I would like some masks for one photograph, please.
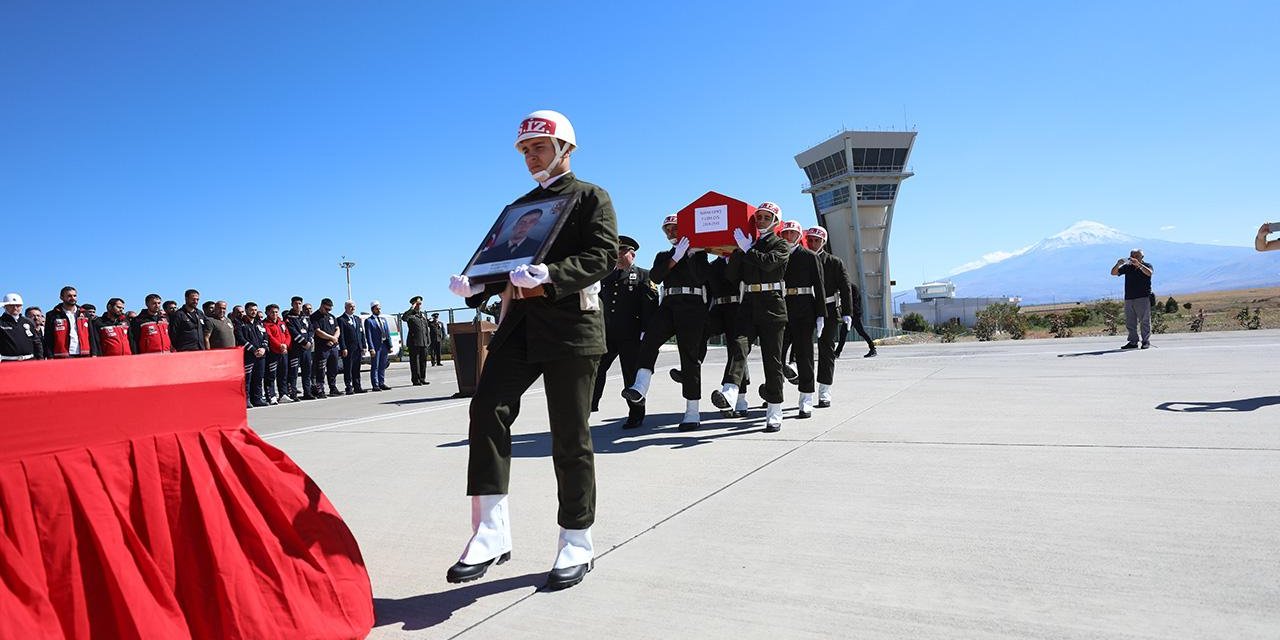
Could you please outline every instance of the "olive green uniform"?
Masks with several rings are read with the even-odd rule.
[[[728,259],[722,257],[711,261],[708,285],[711,300],[706,331],[706,338],[717,335],[723,335],[728,355],[720,384],[734,383],[735,363],[744,364],[747,353],[739,353],[740,347],[738,340],[740,328],[738,319],[740,302],[742,294],[738,282],[730,280],[727,276]],[[745,392],[749,385],[749,370],[742,368],[740,372],[742,377],[740,391]],[[706,341],[703,345],[704,361],[706,350]]]
[[[813,339],[817,318],[825,316],[826,310],[822,263],[815,253],[798,244],[792,248],[785,275],[788,325],[787,334],[795,359],[798,376],[797,384],[801,393],[813,393],[815,389],[814,350]]]
[[[708,312],[707,289],[709,266],[706,252],[691,250],[680,260],[672,264],[673,248],[656,254],[650,277],[652,281],[661,285],[663,293],[658,311],[646,329],[645,337],[641,346],[639,368],[653,371],[661,345],[675,335],[681,363],[683,397],[687,400],[701,400],[701,363],[705,348],[705,328]]]
[[[742,389],[746,379],[746,356],[753,337],[759,340],[765,376],[763,399],[769,403],[781,403],[783,399],[783,383],[782,341],[787,322],[787,307],[784,297],[784,277],[791,249],[784,240],[771,231],[765,231],[748,251],[735,250],[729,260],[725,275],[731,280],[741,283],[742,298],[739,304],[737,350],[729,356],[736,358],[731,375],[732,383]],[[762,288],[771,289],[753,291]]]
[[[608,275],[616,260],[618,245],[615,213],[607,191],[567,173],[547,187],[538,187],[516,201],[520,203],[576,193],[582,195],[567,216],[544,261],[550,275],[541,297],[512,298],[489,347],[489,352],[470,407],[468,495],[508,494],[511,452],[511,427],[519,413],[522,394],[540,377],[544,380],[559,498],[558,524],[566,529],[586,529],[594,523],[595,499],[594,453],[588,423],[592,393],[599,359],[606,349],[603,315],[599,310],[582,310],[579,292]],[[482,293],[467,298],[468,307],[477,307],[506,288],[506,281],[487,285]]]
[[[822,251],[818,255],[823,267],[824,284],[827,292],[826,303],[826,318],[823,331],[819,338],[817,374],[816,379],[819,384],[833,384],[836,355],[835,348],[842,321],[842,316],[851,314],[852,309],[851,292],[851,283],[843,260],[827,251]]]

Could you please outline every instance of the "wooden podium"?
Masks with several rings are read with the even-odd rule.
[[[469,397],[474,395],[487,353],[487,348],[497,328],[496,324],[486,321],[475,321],[460,323],[449,323],[447,327],[452,340],[454,366],[459,392],[453,397]]]

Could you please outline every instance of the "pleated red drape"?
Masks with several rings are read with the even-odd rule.
[[[365,637],[374,622],[370,582],[354,537],[316,484],[288,457],[259,438],[247,425],[241,356],[238,349],[206,352],[0,364],[0,599],[0,638],[65,639],[344,639]]]

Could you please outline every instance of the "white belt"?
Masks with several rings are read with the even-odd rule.
[[[746,292],[756,292],[779,291],[784,290],[784,283],[780,282],[770,282],[772,283],[750,284],[744,284],[744,288]]]
[[[833,304],[837,303],[838,299],[838,295],[831,295],[833,296],[828,296],[825,300],[825,302],[829,304]]]
[[[739,297],[732,295],[715,298],[712,300],[712,304],[715,305],[735,303],[739,302]]]
[[[0,356],[0,361],[20,361],[31,360],[35,357],[32,353],[27,355],[15,356]]]
[[[805,295],[813,295],[815,292],[815,288],[811,286],[808,287],[786,288],[786,296]]]
[[[705,295],[705,291],[704,287],[664,287],[664,295]]]

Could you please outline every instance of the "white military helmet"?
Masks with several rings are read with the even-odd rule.
[[[23,305],[23,300],[18,293],[9,293],[4,296],[3,302],[0,306]]]
[[[526,140],[543,137],[551,138],[556,153],[549,166],[531,175],[535,180],[541,183],[550,179],[553,171],[558,165],[566,152],[571,148],[576,148],[576,136],[572,125],[564,115],[552,110],[539,110],[531,113],[522,120],[519,128],[515,145],[518,151],[520,143]]]
[[[673,214],[666,216],[661,226],[665,227],[668,225],[678,225],[678,216]]]

